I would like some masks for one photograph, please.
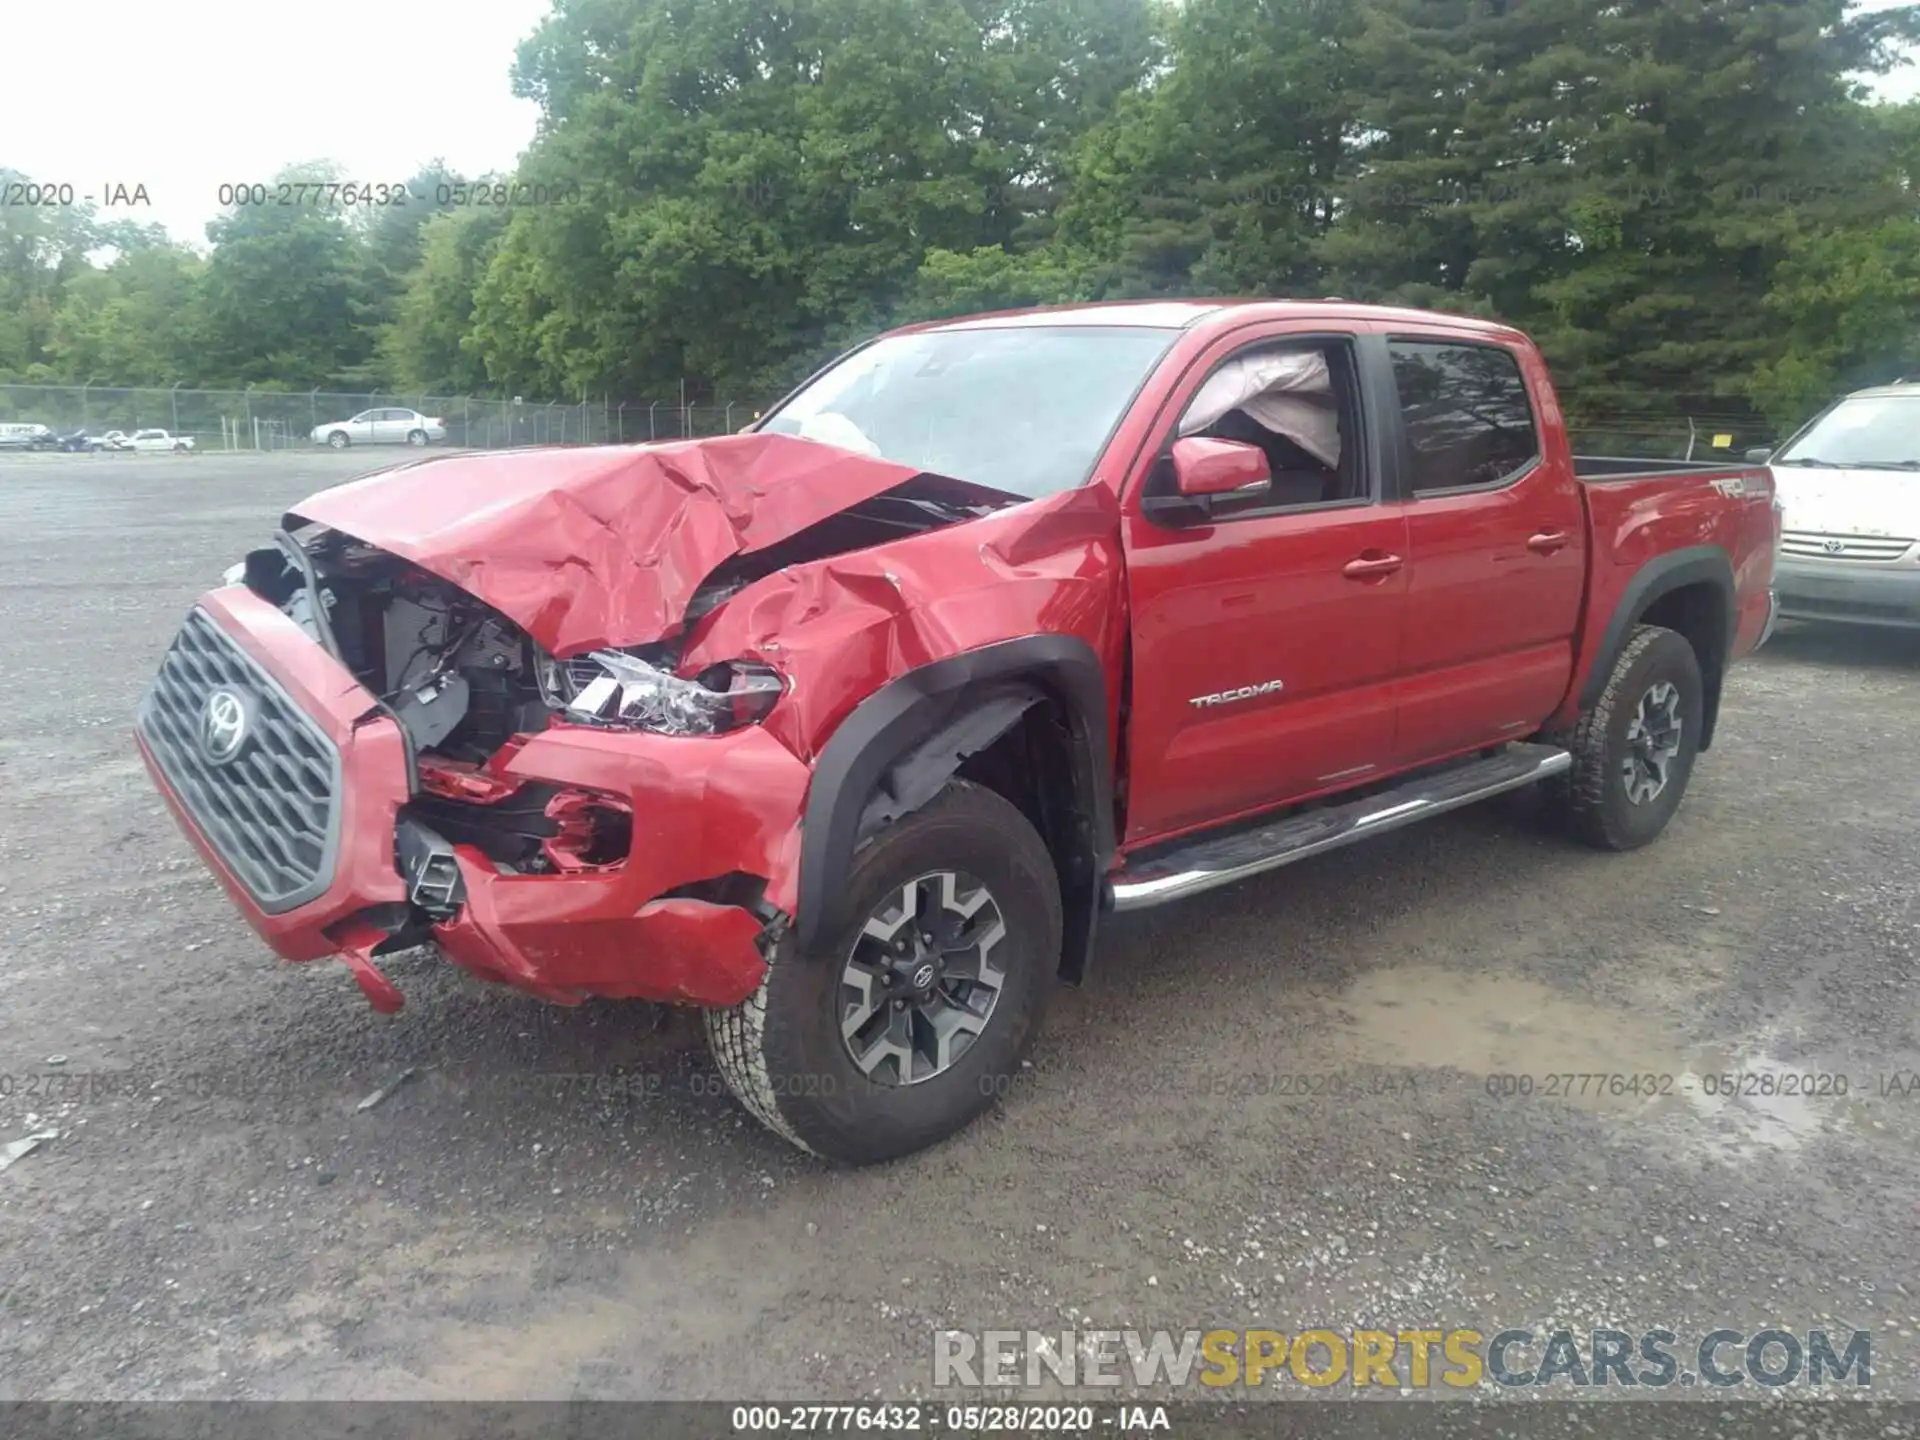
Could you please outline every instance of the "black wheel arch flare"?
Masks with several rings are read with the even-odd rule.
[[[795,928],[801,953],[811,954],[849,918],[841,913],[842,881],[863,838],[931,800],[968,756],[988,746],[1041,701],[1053,702],[1071,730],[1071,834],[1046,836],[1061,877],[1063,914],[1062,976],[1076,981],[1083,975],[1094,938],[1101,882],[1115,847],[1105,670],[1090,646],[1073,636],[1032,634],[930,662],[889,682],[855,706],[818,755],[803,822]]]
[[[1630,580],[1601,637],[1594,662],[1578,696],[1578,708],[1584,712],[1596,704],[1615,663],[1633,629],[1662,597],[1689,586],[1705,584],[1719,597],[1721,630],[1717,654],[1700,654],[1704,694],[1700,751],[1710,747],[1717,720],[1723,677],[1737,630],[1738,610],[1732,565],[1726,551],[1715,545],[1699,545],[1672,551],[1649,560]]]

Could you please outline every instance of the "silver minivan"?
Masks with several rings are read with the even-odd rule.
[[[1775,577],[1784,617],[1862,625],[1920,628],[1920,383],[1908,382],[1861,390],[1836,401],[1767,459],[1785,516]]]

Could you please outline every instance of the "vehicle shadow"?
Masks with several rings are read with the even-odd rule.
[[[1887,627],[1853,626],[1786,620],[1754,659],[1761,663],[1787,661],[1833,668],[1879,668],[1920,669],[1920,629],[1907,630]]]

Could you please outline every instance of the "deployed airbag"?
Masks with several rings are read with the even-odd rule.
[[[1315,350],[1255,352],[1229,362],[1210,377],[1195,397],[1179,425],[1180,436],[1197,434],[1236,408],[1267,429],[1286,437],[1331,469],[1338,469],[1341,446],[1330,372],[1325,356]]]

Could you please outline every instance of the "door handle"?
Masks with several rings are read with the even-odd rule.
[[[1402,557],[1389,555],[1363,556],[1350,561],[1343,567],[1343,574],[1350,579],[1363,580],[1381,578],[1399,570],[1404,563]]]
[[[1563,531],[1547,531],[1532,535],[1526,543],[1529,549],[1542,554],[1553,554],[1567,545],[1569,536]]]

